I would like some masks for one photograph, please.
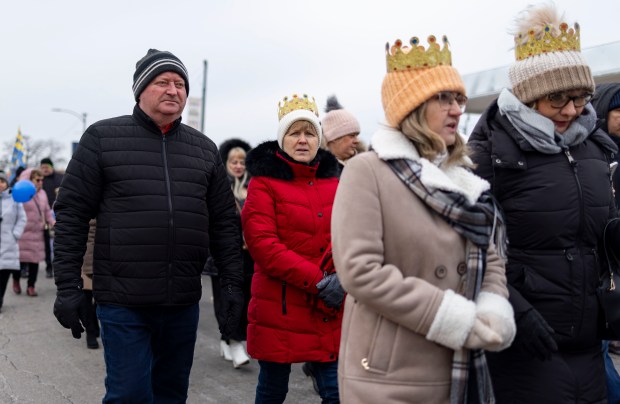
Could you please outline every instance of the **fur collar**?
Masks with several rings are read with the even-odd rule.
[[[406,159],[417,161],[422,165],[421,178],[422,183],[431,190],[439,189],[458,193],[466,197],[470,204],[474,204],[483,192],[490,189],[489,183],[462,166],[437,166],[425,158],[421,158],[414,144],[400,131],[386,127],[378,130],[371,139],[371,146],[381,160]]]
[[[300,166],[295,168],[307,167],[310,171],[313,167],[303,165],[290,162],[278,156],[276,152],[280,150],[277,141],[268,141],[259,145],[250,151],[246,157],[246,167],[251,176],[264,176],[284,180],[293,180],[295,176],[295,172],[292,166]],[[316,159],[318,162],[318,167],[314,166],[317,178],[329,178],[338,176],[338,164],[336,158],[329,152],[319,148]]]

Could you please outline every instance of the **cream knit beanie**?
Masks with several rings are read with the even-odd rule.
[[[509,68],[509,77],[514,95],[525,105],[535,101],[548,94],[570,90],[583,89],[594,93],[595,85],[590,68],[580,52],[580,29],[577,23],[574,28],[569,28],[567,23],[561,22],[562,17],[553,4],[544,3],[540,5],[527,8],[516,18],[515,46],[516,62]]]

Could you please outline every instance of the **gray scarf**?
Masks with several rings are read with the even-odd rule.
[[[575,119],[563,134],[556,134],[553,121],[525,105],[508,89],[503,89],[497,101],[500,113],[507,118],[517,131],[521,134],[532,149],[544,154],[556,154],[575,145],[582,143],[595,128],[596,120],[596,114],[590,102],[585,107],[585,112]]]

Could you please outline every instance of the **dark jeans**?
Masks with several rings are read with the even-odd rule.
[[[131,308],[105,304],[97,304],[97,315],[100,322],[106,372],[105,386],[107,391],[102,403],[186,403],[190,372],[192,367],[199,315],[199,305],[195,304],[190,306]]]
[[[285,401],[288,389],[289,378],[292,364],[263,361],[259,361],[260,369],[256,391],[255,404],[280,404]],[[337,374],[338,361],[332,362],[308,362],[316,379],[323,404],[335,404],[339,403],[339,396]]]
[[[606,374],[607,394],[609,403],[620,403],[620,377],[609,354],[609,341],[603,341],[603,353],[604,357]]]
[[[28,275],[27,286],[30,287],[34,287],[36,283],[39,269],[39,263],[20,262],[21,270],[23,271],[27,270],[28,271]]]

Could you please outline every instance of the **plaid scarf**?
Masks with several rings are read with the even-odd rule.
[[[505,250],[505,233],[502,217],[489,191],[484,192],[473,206],[468,203],[464,195],[454,192],[439,189],[429,190],[421,181],[421,163],[408,159],[395,159],[386,161],[390,167],[411,191],[466,239],[466,252],[467,272],[465,281],[464,296],[473,301],[479,293],[486,267],[487,250],[491,240],[495,238],[499,256],[502,256]],[[483,350],[460,349],[454,352],[452,367],[452,379],[449,402],[457,404],[470,402],[487,403],[495,403],[489,371]],[[477,383],[474,387],[470,384],[473,380]]]

